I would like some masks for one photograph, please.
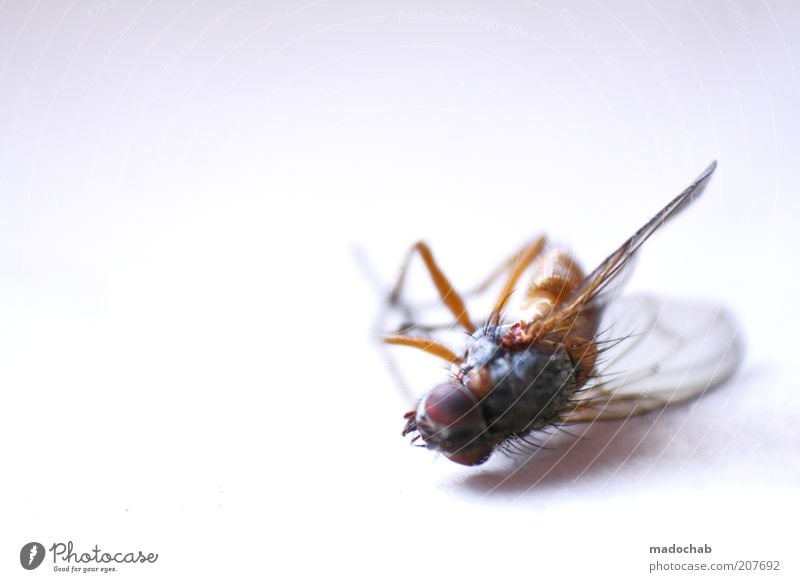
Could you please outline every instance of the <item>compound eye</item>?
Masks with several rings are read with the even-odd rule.
[[[464,388],[458,382],[448,382],[437,385],[429,392],[421,404],[423,419],[440,430],[453,430],[468,429],[483,424],[483,418],[477,400]]]
[[[459,464],[470,466],[478,465],[483,463],[488,459],[492,452],[494,447],[487,442],[478,440],[473,444],[468,446],[464,446],[452,453],[444,453],[448,459]]]
[[[417,413],[417,427],[422,438],[429,448],[439,450],[452,461],[467,465],[474,465],[485,461],[491,453],[493,448],[478,401],[467,389],[456,381],[436,385],[421,401]]]

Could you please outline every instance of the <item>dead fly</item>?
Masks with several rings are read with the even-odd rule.
[[[425,242],[418,242],[410,250],[388,302],[389,308],[410,318],[414,308],[400,297],[409,263],[415,254],[420,256],[447,310],[470,337],[462,356],[428,334],[434,329],[416,321],[407,321],[400,330],[384,337],[386,343],[414,347],[443,359],[452,364],[452,376],[429,391],[407,415],[403,435],[416,433],[429,449],[440,451],[453,462],[472,466],[484,462],[498,446],[509,451],[528,441],[531,433],[549,426],[629,418],[697,395],[731,376],[739,361],[736,327],[723,310],[690,304],[667,304],[656,299],[616,300],[617,293],[635,253],[654,232],[701,194],[717,165],[713,162],[699,177],[587,276],[568,253],[548,248],[544,236],[531,241],[493,273],[481,288],[506,279],[488,317],[477,325],[468,312],[464,301],[443,273]],[[513,291],[526,273],[530,282],[516,295]],[[514,306],[510,305],[512,295],[519,296]]]

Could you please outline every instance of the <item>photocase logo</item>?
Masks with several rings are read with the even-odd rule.
[[[104,573],[115,572],[130,565],[139,564],[154,564],[158,559],[158,553],[138,551],[105,551],[97,544],[86,551],[82,548],[78,549],[71,540],[65,542],[55,542],[46,551],[44,545],[38,542],[30,542],[21,547],[20,554],[20,563],[25,570],[33,570],[40,566],[48,554],[52,558],[53,572],[84,573]]]
[[[43,561],[45,557],[45,548],[41,543],[35,542],[29,542],[23,546],[20,552],[20,562],[23,568],[27,570],[32,570],[38,567]]]

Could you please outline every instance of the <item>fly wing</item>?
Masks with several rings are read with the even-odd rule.
[[[625,272],[627,267],[631,266],[634,255],[644,242],[659,228],[698,197],[703,191],[716,167],[716,160],[684,190],[599,265],[596,269],[586,276],[578,287],[546,321],[542,323],[540,335],[545,335],[554,332],[558,333],[571,328],[575,319],[584,310],[597,309],[606,303],[609,295],[616,295],[617,286],[611,284],[622,280],[621,274]]]
[[[574,423],[627,418],[699,396],[731,377],[742,358],[743,351],[736,322],[728,311],[716,304],[677,300],[666,300],[648,296],[633,296],[616,301],[606,313],[597,342],[601,355],[598,376],[577,394],[570,407],[563,415],[563,423]]]

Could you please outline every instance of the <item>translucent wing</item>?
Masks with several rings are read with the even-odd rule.
[[[665,406],[701,395],[726,380],[735,372],[743,353],[737,325],[731,314],[719,305],[682,300],[666,300],[648,296],[623,297],[607,310],[597,342],[602,354],[598,377],[577,395],[570,407],[563,415],[563,422],[574,423],[618,419],[646,413]]]
[[[588,275],[571,295],[541,326],[538,332],[540,337],[555,331],[567,330],[572,327],[574,318],[587,309],[596,309],[605,303],[604,294],[616,294],[617,287],[610,284],[615,281],[620,281],[620,274],[626,271],[626,267],[630,266],[635,253],[648,238],[660,227],[699,196],[716,168],[716,160],[683,191],[598,266],[593,272]]]

